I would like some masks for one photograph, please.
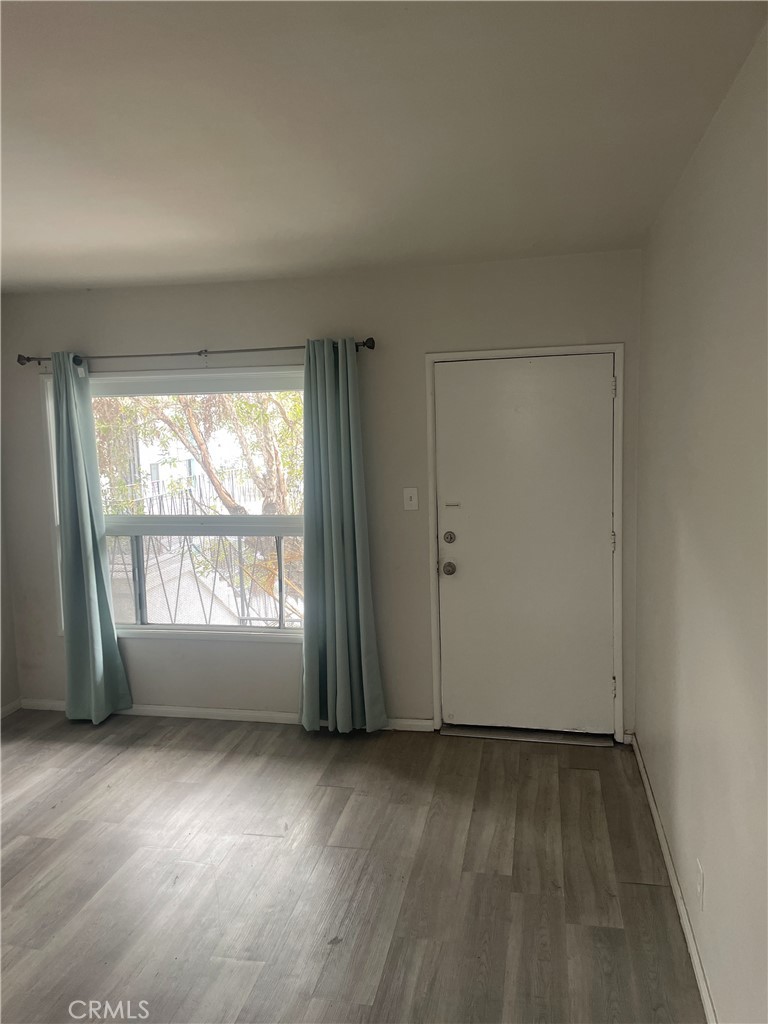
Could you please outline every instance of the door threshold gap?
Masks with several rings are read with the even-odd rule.
[[[614,741],[611,735],[511,728],[461,725],[444,725],[440,730],[440,735],[516,741],[573,745],[580,746],[613,747]]]

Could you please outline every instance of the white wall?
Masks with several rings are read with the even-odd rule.
[[[375,335],[377,350],[359,355],[377,620],[389,712],[392,717],[432,719],[432,708],[427,501],[426,353],[430,351],[622,342],[626,343],[625,604],[625,671],[629,725],[633,706],[636,347],[641,261],[638,253],[614,253],[424,269],[413,269],[290,281],[20,294],[5,298],[3,329],[3,466],[20,682],[25,698],[63,698],[63,641],[55,629],[55,580],[50,524],[50,482],[36,367],[18,368],[15,353],[47,353],[60,348],[95,354],[302,343],[307,336]],[[123,641],[136,702],[289,711],[297,710],[301,650],[297,644],[140,639]],[[401,505],[404,485],[420,488],[420,511],[406,513]]]
[[[720,1022],[768,1021],[766,994],[766,505],[766,44],[764,33],[732,88],[652,231],[645,259],[640,391],[637,701],[637,733],[678,873]],[[696,894],[696,857],[705,871],[705,909],[699,911]]]
[[[0,638],[1,652],[0,677],[0,707],[5,708],[17,701],[19,697],[14,623],[11,596],[10,579],[7,571],[5,530],[2,532],[2,552],[0,560],[1,592],[0,597],[2,612],[2,633]]]

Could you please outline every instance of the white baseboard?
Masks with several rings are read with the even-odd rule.
[[[181,706],[145,705],[136,704],[131,708],[118,713],[128,715],[206,719],[234,721],[247,721],[284,724],[298,724],[298,713],[281,712],[261,710],[216,708]]]
[[[0,708],[0,719],[4,718],[22,707],[21,699],[17,698],[17,699]]]
[[[258,710],[136,704],[132,708],[118,713],[127,715],[192,718],[234,721],[248,721],[284,724],[299,724],[299,713]],[[395,718],[389,720],[389,728],[398,731],[420,731],[431,732],[435,728],[432,719],[405,719]],[[20,707],[27,709],[64,711],[66,703],[62,700],[30,699],[24,698],[13,706],[7,705],[12,711]],[[3,709],[3,714],[11,712]]]
[[[187,706],[144,705],[136,704],[131,708],[116,713],[125,715],[192,718],[239,721],[250,721],[285,724],[296,724],[299,716],[295,713],[240,709],[211,708]],[[65,711],[65,702],[61,700],[23,698],[20,707],[27,709]]]
[[[65,711],[65,702],[61,700],[37,699],[29,698],[21,698],[20,703],[21,708],[33,710],[44,710]]]
[[[433,719],[418,719],[396,718],[389,718],[389,729],[397,731],[433,732],[435,728]]]
[[[657,833],[681,924],[690,956],[708,1024],[717,1024],[717,1016],[705,972],[688,913],[669,845],[666,836],[650,781],[636,736],[633,734],[628,738],[632,744]]]

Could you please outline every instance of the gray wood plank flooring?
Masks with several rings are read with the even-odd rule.
[[[67,1006],[76,999],[148,1004],[148,1024],[346,1024],[462,1024],[472,1022],[701,1022],[705,1017],[632,751],[407,733],[350,736],[308,735],[296,726],[118,716],[95,728],[50,712],[18,711],[3,722],[2,1020],[19,1023],[71,1021]]]

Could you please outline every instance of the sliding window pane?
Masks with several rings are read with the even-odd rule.
[[[219,626],[259,629],[279,629],[281,625],[281,592],[283,604],[282,628],[299,630],[303,628],[303,538],[179,536],[145,536],[138,538],[108,536],[107,546],[114,613],[117,624],[137,624],[136,584],[143,588],[141,595],[148,625]],[[135,571],[134,544],[138,544],[143,552],[143,574]],[[282,545],[282,558],[277,546]]]
[[[287,629],[303,629],[304,597],[304,570],[303,537],[284,537],[283,542],[284,602],[284,624]]]
[[[113,608],[115,622],[121,624],[136,624],[136,610],[134,576],[134,562],[131,538],[107,536],[106,540]]]
[[[147,623],[152,624],[234,626],[258,628],[279,628],[279,571],[276,539],[272,537],[163,537],[147,536],[143,537]]]

